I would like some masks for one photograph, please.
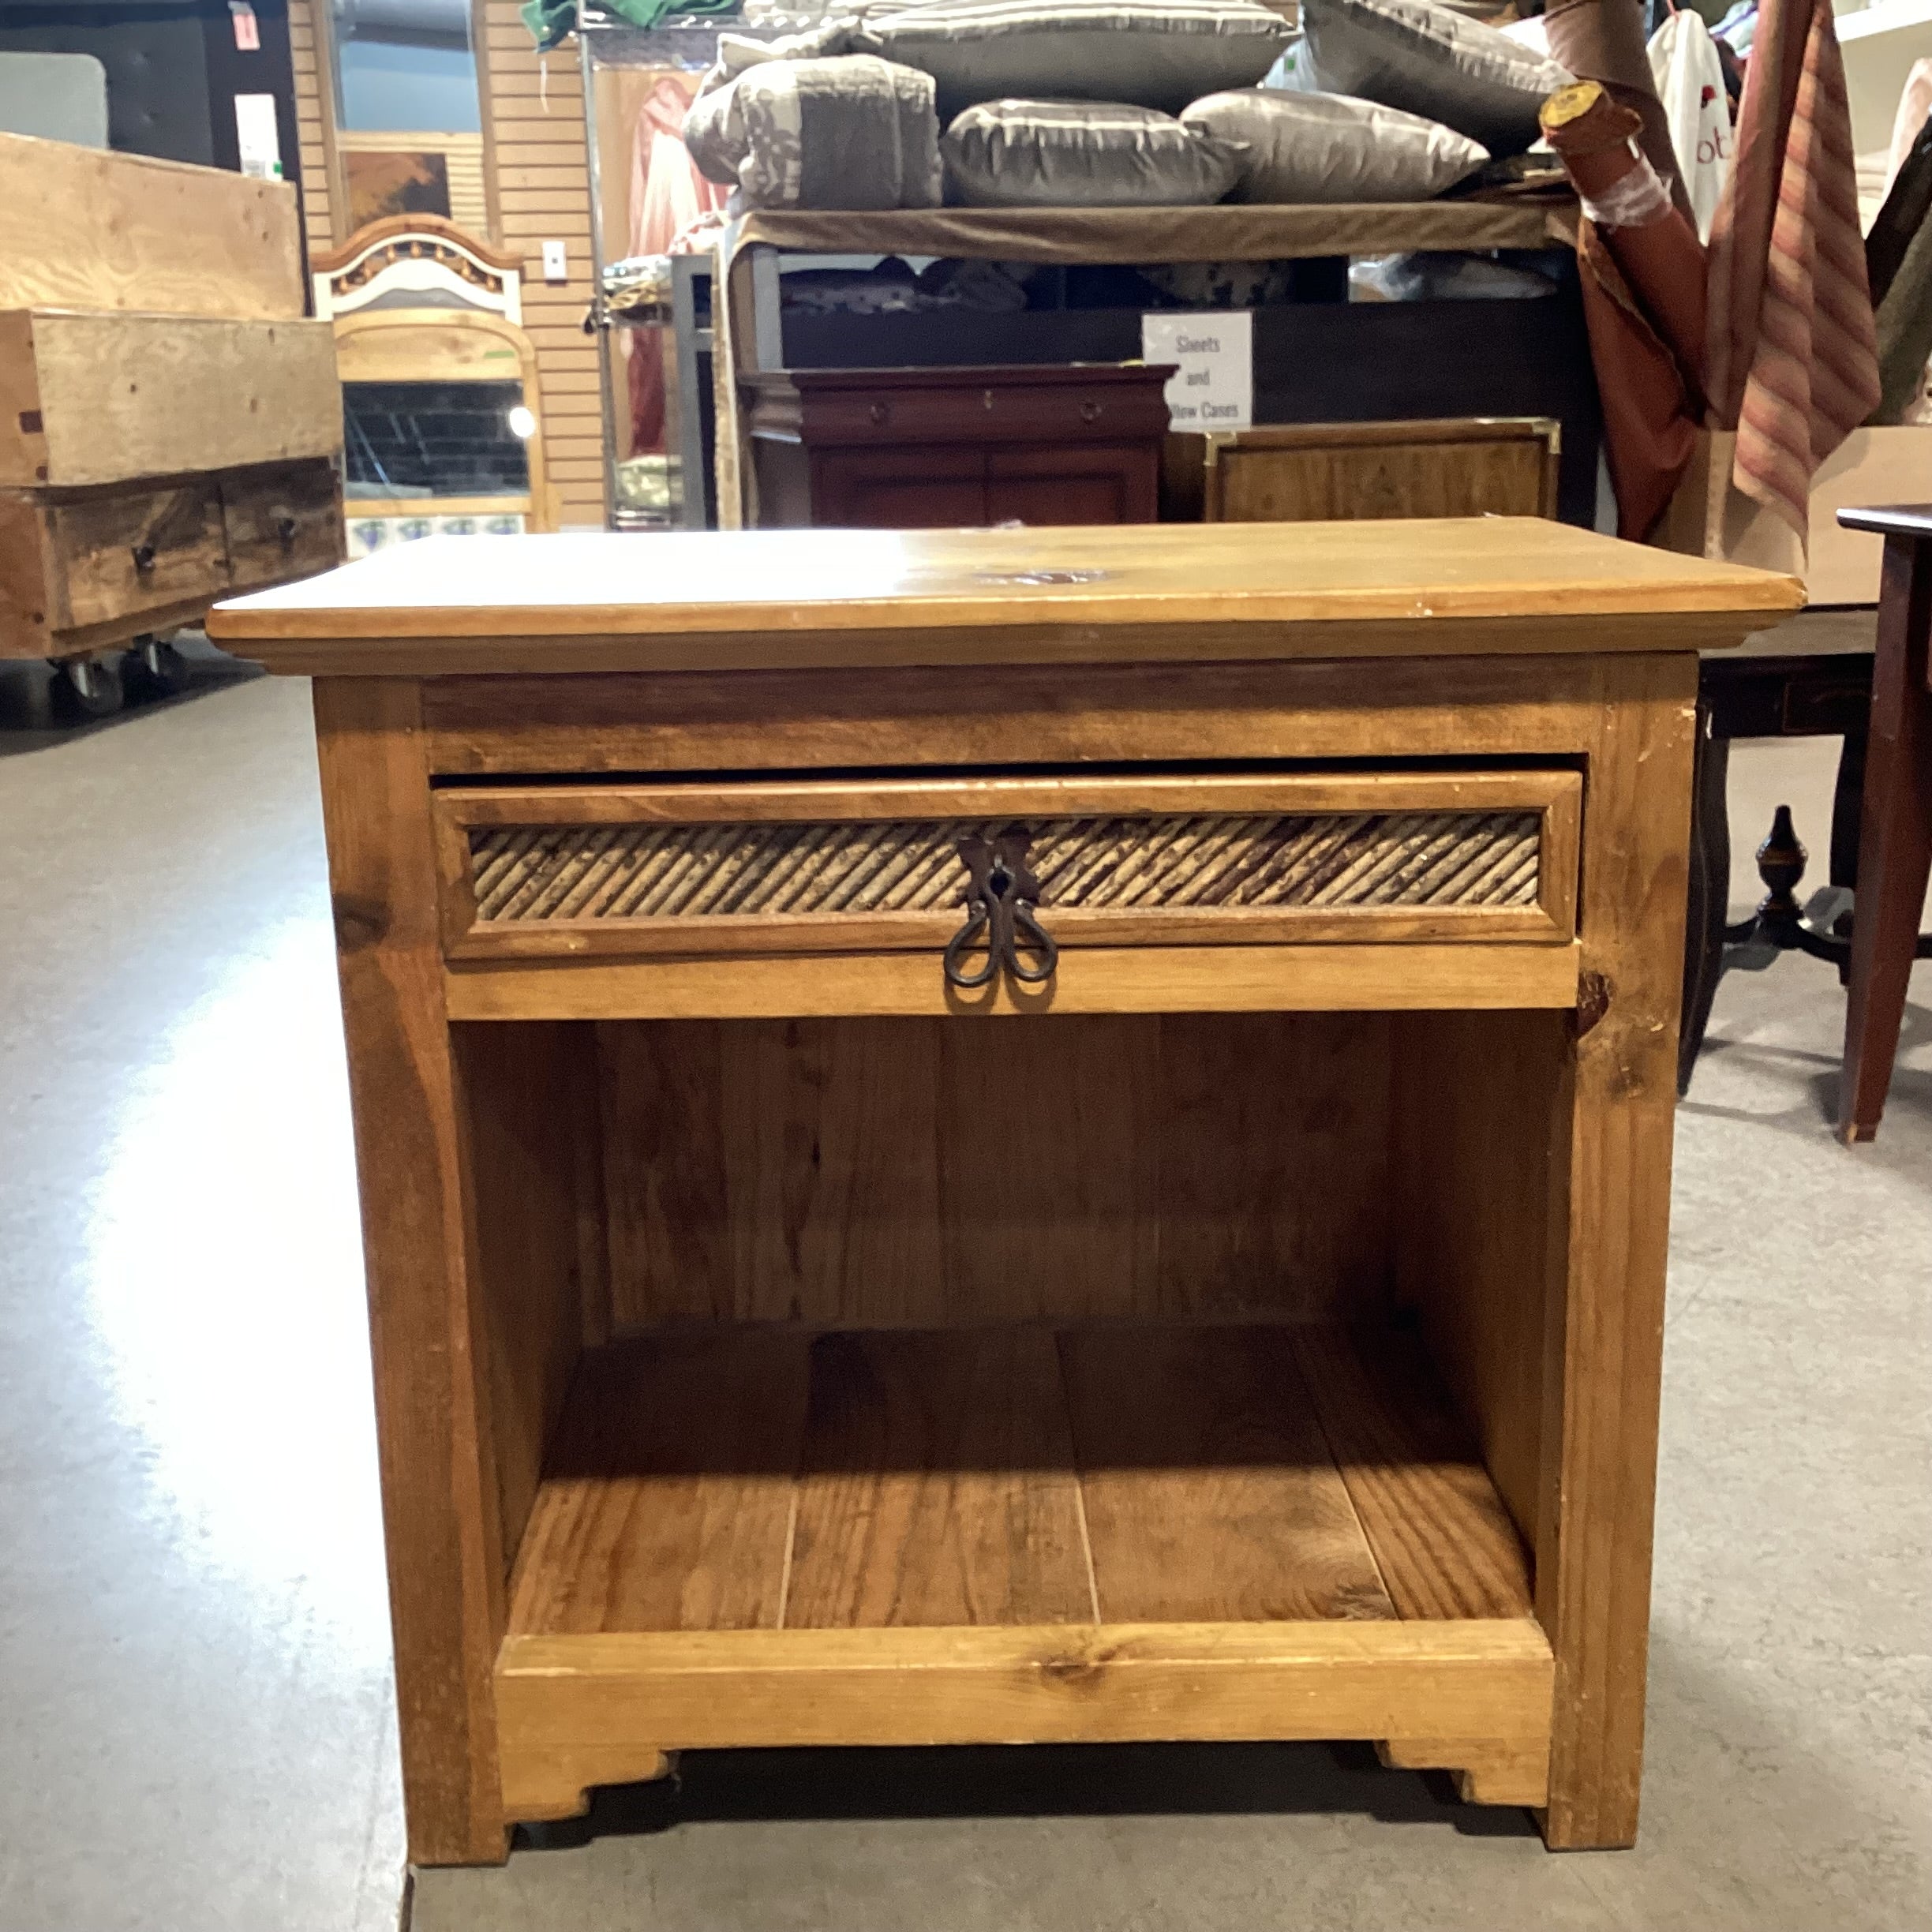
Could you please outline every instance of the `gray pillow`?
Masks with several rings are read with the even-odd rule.
[[[686,148],[707,179],[736,182],[744,208],[874,210],[938,206],[942,182],[932,80],[928,75],[867,55],[770,60],[753,63],[694,99],[683,128]]]
[[[1240,202],[1281,204],[1368,203],[1424,200],[1437,194],[1486,162],[1486,151],[1470,138],[1419,116],[1359,99],[1326,94],[1241,90],[1217,93],[1191,104],[1181,116],[1182,125],[1207,135],[1246,146],[1248,157],[1231,198]]]
[[[1007,99],[974,106],[955,118],[941,141],[949,200],[970,206],[1082,208],[1195,205],[1219,201],[1239,175],[1245,152],[1237,144],[1191,130],[1165,114],[1136,106],[1085,102]]]
[[[898,13],[870,15],[855,37],[855,43],[934,76],[940,116],[949,121],[966,107],[1005,97],[1126,102],[1174,112],[1204,94],[1260,81],[1290,37],[1285,21],[1258,0],[930,0]]]
[[[1506,36],[1430,0],[1305,0],[1302,17],[1314,85],[1326,92],[1360,97],[1442,122],[1500,155],[1522,152],[1539,138],[1538,110],[1544,99],[1574,78],[1563,68]]]

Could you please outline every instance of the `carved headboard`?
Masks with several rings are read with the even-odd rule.
[[[312,257],[316,314],[332,320],[364,309],[399,308],[471,308],[496,314],[513,325],[522,324],[520,260],[479,241],[444,218],[426,214],[387,217],[358,230],[341,249]]]
[[[332,322],[344,394],[349,477],[346,508],[351,555],[420,535],[459,530],[554,528],[556,519],[546,477],[538,373],[534,345],[521,328],[520,264],[439,216],[409,215],[387,218],[360,230],[339,249],[312,258],[316,314]],[[447,474],[426,474],[432,452],[440,452]],[[410,419],[391,446],[385,445],[383,430]]]

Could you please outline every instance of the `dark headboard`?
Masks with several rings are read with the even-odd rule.
[[[117,150],[233,169],[240,165],[232,101],[237,92],[275,94],[285,177],[298,179],[298,159],[286,0],[252,0],[262,43],[259,51],[238,51],[228,0],[6,0],[0,6],[0,51],[90,54],[101,62],[107,73],[110,145]]]

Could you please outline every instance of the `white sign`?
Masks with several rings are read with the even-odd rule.
[[[245,175],[258,179],[280,179],[283,176],[275,114],[275,97],[271,94],[238,94],[234,97],[241,171]]]
[[[1173,431],[1198,433],[1251,427],[1252,408],[1252,313],[1239,311],[1214,313],[1145,313],[1142,319],[1142,355],[1147,364],[1178,363],[1179,366],[1164,390]]]

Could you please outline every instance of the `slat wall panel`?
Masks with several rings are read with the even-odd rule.
[[[308,249],[311,256],[332,248],[334,241],[324,127],[321,74],[312,8],[316,0],[289,0],[289,24],[298,129],[302,215]]]
[[[591,295],[590,219],[582,90],[574,43],[541,58],[518,15],[516,0],[485,0],[485,114],[492,144],[502,232],[498,239],[523,256],[524,326],[536,346],[548,470],[564,524],[602,523],[603,468],[601,414],[566,403],[565,398],[597,397],[599,377],[596,343],[580,326]],[[567,283],[551,285],[542,279],[542,245],[546,240],[564,242],[570,275]]]
[[[582,98],[574,43],[540,59],[513,0],[485,0],[485,32],[479,67],[487,141],[481,166],[493,166],[500,197],[500,232],[492,237],[522,255],[525,327],[536,350],[547,467],[564,524],[601,524],[603,515],[603,464],[598,361],[595,342],[580,326],[591,295],[590,223]],[[313,12],[319,0],[290,0],[306,234],[312,254],[343,241],[330,202],[324,136],[323,76]],[[466,157],[451,154],[452,217],[486,235],[487,189],[480,169],[472,177]],[[564,242],[571,276],[561,285],[543,281],[542,245],[548,239]]]

